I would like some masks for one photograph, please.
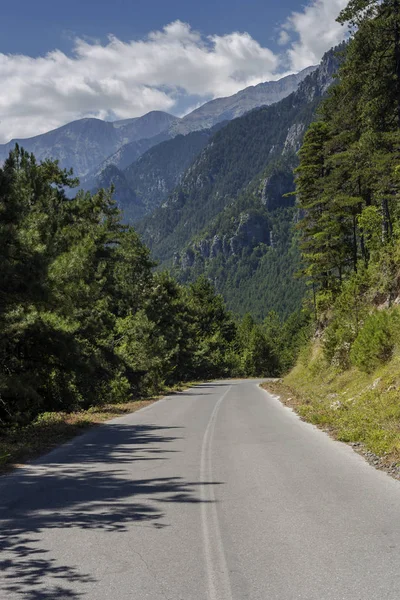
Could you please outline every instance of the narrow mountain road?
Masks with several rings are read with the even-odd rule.
[[[149,600],[394,600],[400,599],[400,484],[372,467],[350,449],[305,423],[260,388],[256,381],[227,381],[201,385],[183,393],[173,395],[137,413],[113,421],[74,440],[31,465],[0,480],[0,598],[6,600],[22,599]]]

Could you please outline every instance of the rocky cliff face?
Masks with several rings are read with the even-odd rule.
[[[300,83],[296,95],[296,101],[299,103],[309,103],[324,96],[331,85],[335,82],[335,78],[342,58],[341,58],[346,49],[346,42],[344,42],[325,54],[318,68]]]
[[[184,269],[192,267],[198,258],[204,260],[216,258],[221,255],[225,258],[235,256],[239,256],[244,248],[252,248],[261,244],[270,245],[270,233],[267,219],[261,219],[259,213],[248,210],[239,214],[237,218],[232,222],[233,227],[233,231],[224,235],[216,234],[210,237],[203,238],[198,241],[193,243],[181,253],[175,253],[173,264]]]
[[[287,195],[294,190],[294,176],[292,170],[296,160],[293,154],[282,165],[277,162],[268,167],[264,175],[256,180],[256,184],[239,199],[226,208],[214,221],[208,225],[208,230],[200,238],[192,242],[182,252],[174,252],[173,265],[184,270],[192,267],[200,262],[205,266],[209,260],[222,256],[226,259],[233,257],[240,257],[244,251],[248,252],[261,245],[266,246],[272,246],[274,242],[270,216],[277,210],[292,207],[294,203],[294,197]]]

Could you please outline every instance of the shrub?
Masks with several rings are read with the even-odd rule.
[[[362,328],[359,332],[351,350],[350,355],[351,362],[360,369],[367,372],[371,372],[381,364],[391,359],[399,330],[399,314],[397,310],[391,311],[376,311],[367,317]]]
[[[348,321],[337,317],[334,318],[326,329],[324,335],[323,343],[324,355],[328,362],[337,368],[345,370],[350,366],[350,361],[349,354],[352,343],[356,335],[354,323]]]
[[[351,366],[350,353],[351,348],[358,334],[360,326],[365,318],[368,314],[369,304],[367,293],[369,282],[369,274],[361,267],[358,272],[353,274],[350,279],[344,282],[340,293],[335,300],[332,310],[334,315],[324,333],[324,354],[329,363],[336,368],[342,370],[346,370]]]
[[[318,291],[316,295],[316,304],[317,312],[320,317],[327,311],[331,308],[334,302],[334,296],[332,290],[322,290],[324,289]]]

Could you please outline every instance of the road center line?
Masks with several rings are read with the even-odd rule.
[[[201,452],[200,473],[201,489],[202,493],[201,516],[208,586],[208,600],[232,600],[232,595],[228,570],[219,525],[214,490],[212,483],[212,441],[217,415],[223,401],[233,387],[231,385],[216,404],[209,420],[203,439]]]

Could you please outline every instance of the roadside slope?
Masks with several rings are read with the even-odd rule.
[[[264,385],[266,389],[279,395],[282,401],[292,408],[305,420],[329,432],[332,437],[349,444],[375,466],[388,472],[400,480],[400,355],[397,351],[390,360],[367,372],[354,367],[339,369],[326,360],[321,342],[315,341],[304,348],[296,366],[280,383],[269,383]]]

